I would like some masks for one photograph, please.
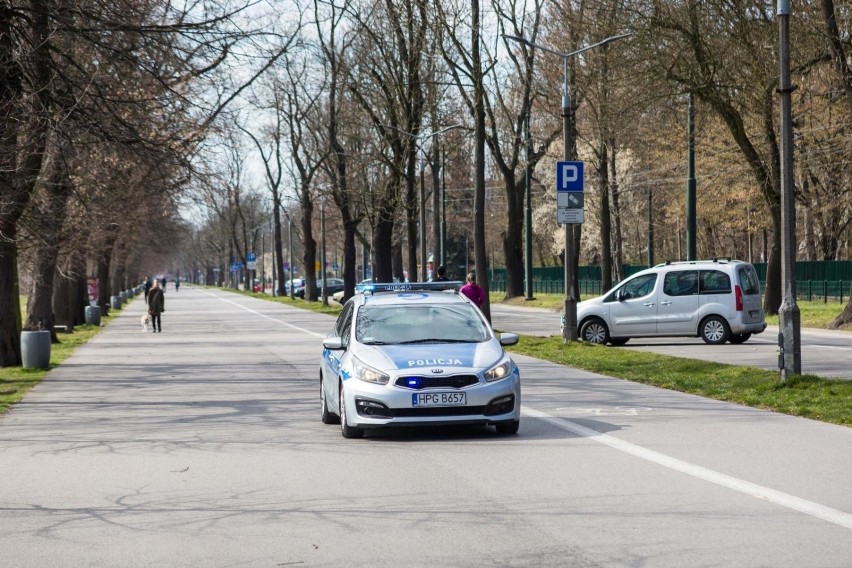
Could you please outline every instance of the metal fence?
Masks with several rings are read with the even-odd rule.
[[[852,294],[852,280],[807,280],[805,281],[797,281],[797,299],[801,300],[845,303]],[[533,294],[564,294],[564,280],[533,280]],[[601,280],[581,280],[579,284],[580,299],[587,299],[602,295]],[[489,290],[493,292],[506,292],[506,281],[498,279],[493,280],[489,279]],[[765,281],[761,281],[761,289],[765,290]]]
[[[800,261],[796,262],[797,299],[812,301],[816,300],[846,302],[852,292],[852,259],[841,261]],[[564,294],[564,268],[560,266],[533,268],[533,292],[541,294]],[[602,295],[600,266],[580,266],[578,270],[580,285],[579,292],[582,300]],[[491,291],[506,292],[506,269],[490,268],[489,288]],[[647,265],[624,265],[624,277],[628,277],[647,268]],[[753,263],[764,290],[765,289],[766,263]]]

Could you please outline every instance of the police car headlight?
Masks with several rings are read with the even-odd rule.
[[[513,372],[513,362],[509,359],[504,359],[501,363],[485,372],[484,376],[487,381],[490,382],[502,379],[507,377]]]
[[[387,384],[389,380],[389,376],[363,363],[357,359],[353,359],[353,376],[358,379],[366,382],[378,384]]]

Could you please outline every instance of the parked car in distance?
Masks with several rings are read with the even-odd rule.
[[[326,283],[325,296],[330,297],[336,292],[343,290],[344,284],[343,280],[338,278],[327,278]],[[295,290],[294,296],[303,299],[305,298],[305,287],[304,280],[301,287]],[[318,278],[317,281],[317,292],[318,296],[322,296],[322,280]]]
[[[754,334],[763,332],[767,326],[764,315],[759,280],[753,265],[743,261],[715,259],[703,261],[667,262],[642,271],[624,280],[605,295],[578,303],[577,318],[580,339],[597,344],[623,345],[633,337],[698,336],[707,344],[744,343]]]

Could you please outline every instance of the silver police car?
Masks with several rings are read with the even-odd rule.
[[[515,434],[519,429],[521,397],[520,375],[516,365],[502,347],[517,343],[518,335],[504,333],[497,337],[478,308],[458,290],[460,282],[372,284],[360,286],[360,292],[345,304],[333,329],[324,341],[320,367],[321,419],[325,424],[340,423],[343,437],[360,438],[366,429],[414,425],[473,424],[494,425],[499,434]]]

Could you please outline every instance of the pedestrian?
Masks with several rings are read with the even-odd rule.
[[[437,276],[432,280],[437,282],[439,281],[443,282],[444,281],[448,281],[448,278],[446,276],[446,268],[442,265],[437,267],[436,272]]]
[[[152,328],[152,332],[162,332],[161,315],[165,310],[164,307],[164,294],[159,281],[155,280],[151,289],[148,295],[148,312],[151,317]]]
[[[147,305],[149,292],[152,286],[152,282],[150,278],[146,276],[146,279],[143,285],[144,291],[144,297],[146,305]]]
[[[162,287],[162,291],[165,292],[166,290],[167,280],[165,276],[164,276],[160,279],[160,283]]]
[[[179,290],[180,284],[180,280],[181,279],[177,278],[175,280],[174,286],[175,284],[175,292],[178,292]]]
[[[476,274],[472,272],[467,275],[466,284],[460,289],[460,293],[464,295],[474,302],[478,307],[482,307],[485,301],[485,294],[483,289],[476,284]]]

